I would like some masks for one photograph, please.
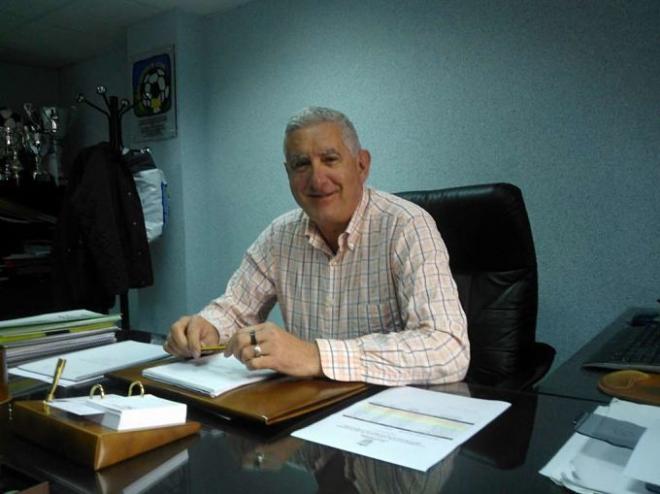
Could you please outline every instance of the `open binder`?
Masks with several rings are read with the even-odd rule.
[[[129,382],[140,380],[148,390],[158,390],[177,397],[206,409],[227,415],[256,421],[266,425],[270,425],[303,415],[338,402],[362,392],[368,388],[367,384],[359,382],[341,382],[324,379],[302,379],[285,376],[278,377],[254,383],[228,391],[214,398],[196,392],[153,380],[142,375],[142,370],[155,365],[163,365],[163,360],[156,363],[148,363],[110,373],[106,376]]]
[[[71,414],[50,405],[52,399],[53,389],[46,400],[15,401],[12,418],[12,429],[20,435],[48,449],[54,449],[76,462],[98,470],[198,432],[201,426],[198,422],[186,422],[181,424],[135,430],[120,431],[108,428],[95,421]],[[54,389],[64,364],[58,366],[57,373],[53,385]],[[92,388],[91,397],[96,388],[101,386],[97,384]],[[141,384],[137,380],[133,384]]]

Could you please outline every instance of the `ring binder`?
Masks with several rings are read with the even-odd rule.
[[[144,387],[140,381],[136,380],[131,383],[128,389],[128,397],[132,396],[132,392],[134,387],[137,386],[140,388],[140,396],[143,397],[145,392]]]
[[[95,384],[95,385],[91,387],[89,394],[89,398],[94,398],[96,391],[99,391],[101,399],[105,398],[105,394],[103,386],[100,384]]]

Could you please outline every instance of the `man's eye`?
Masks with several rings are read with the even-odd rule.
[[[334,155],[327,155],[329,156],[324,156],[323,161],[327,164],[334,164],[338,162],[338,156]]]
[[[308,166],[309,166],[310,162],[309,160],[296,160],[289,163],[290,168],[295,171],[301,170]]]

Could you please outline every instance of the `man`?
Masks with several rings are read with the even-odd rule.
[[[248,250],[237,272],[231,277],[225,294],[212,302],[197,315],[183,317],[173,325],[164,348],[174,355],[199,358],[201,346],[227,342],[225,356],[233,355],[251,369],[269,368],[290,375],[303,377],[322,376],[341,381],[361,381],[386,385],[441,383],[462,380],[470,359],[465,318],[449,268],[447,251],[432,218],[423,209],[397,197],[365,187],[371,160],[369,152],[361,147],[354,127],[344,114],[326,108],[310,107],[289,119],[284,138],[285,165],[292,194],[301,208],[275,219]],[[264,320],[276,302],[280,303],[285,329]]]

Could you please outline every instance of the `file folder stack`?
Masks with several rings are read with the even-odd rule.
[[[119,314],[107,315],[85,310],[76,310],[48,314],[4,321],[0,321],[0,346],[4,347],[8,367],[13,367],[34,360],[61,353],[114,343],[116,339],[115,332],[119,329],[115,324],[122,318]]]

